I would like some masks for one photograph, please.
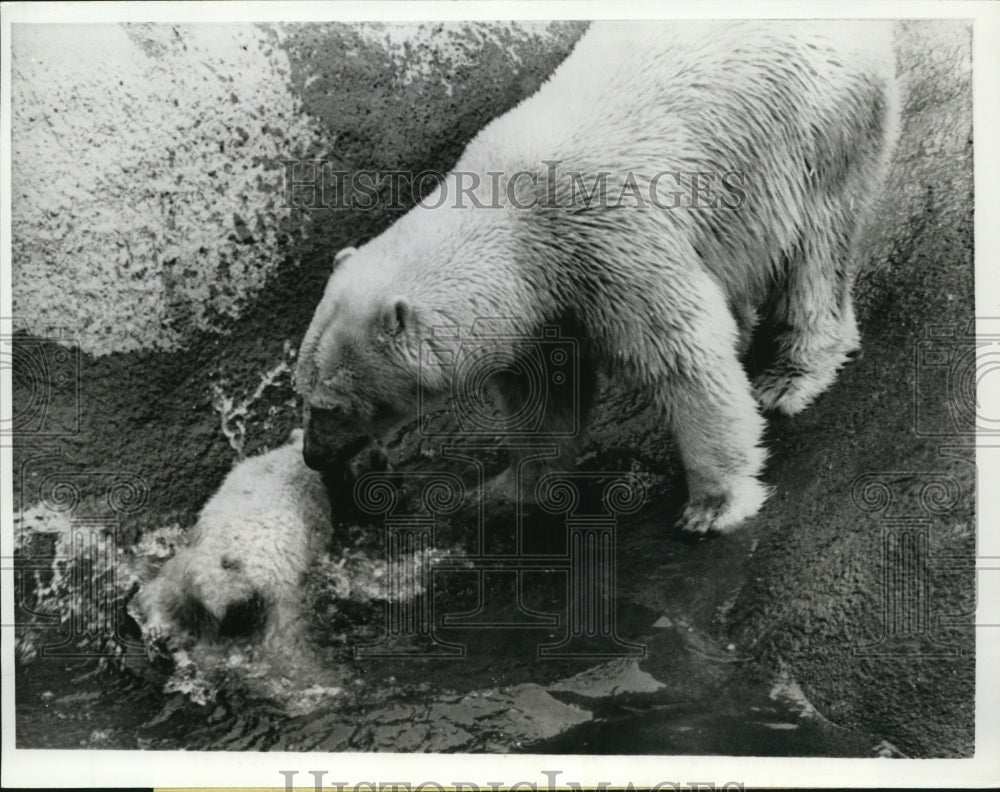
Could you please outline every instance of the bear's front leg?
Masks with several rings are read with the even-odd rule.
[[[688,502],[678,524],[687,532],[704,533],[710,531],[727,532],[758,512],[768,495],[768,489],[757,479],[765,460],[765,452],[760,445],[763,423],[746,376],[732,349],[713,356],[706,369],[675,374],[664,384],[663,403],[684,464],[688,487]]]
[[[764,425],[748,379],[737,357],[737,326],[719,287],[706,274],[678,269],[632,296],[631,302],[641,309],[622,316],[622,322],[616,325],[609,353],[614,366],[647,392],[667,422],[674,436],[686,474],[689,498],[678,524],[685,530],[694,533],[727,532],[758,512],[769,493],[757,478],[766,459],[761,443]]]

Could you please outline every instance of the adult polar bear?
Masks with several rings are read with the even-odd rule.
[[[510,331],[531,338],[544,326],[557,325],[581,342],[580,389],[561,401],[551,393],[544,417],[550,426],[569,425],[575,408],[586,415],[600,367],[646,392],[674,434],[686,472],[690,497],[680,523],[696,532],[730,529],[759,510],[768,492],[757,478],[765,461],[759,407],[795,414],[828,387],[859,340],[851,300],[853,247],[887,169],[896,134],[898,112],[890,29],[880,23],[790,22],[666,23],[595,23],[547,83],[533,96],[482,130],[438,189],[378,237],[341,254],[302,344],[295,380],[305,400],[305,462],[318,470],[339,464],[364,441],[414,417],[418,384],[428,393],[446,394],[453,387],[447,367],[420,366],[421,348],[444,357],[454,351],[432,329],[443,326],[468,329],[481,317],[510,317]],[[617,193],[582,200],[573,179],[547,179],[551,162],[595,185],[603,172],[611,185],[651,183],[664,172],[694,191],[693,180],[739,171],[746,200],[717,202],[716,207],[620,204]],[[760,315],[775,330],[773,362],[751,384],[738,359]],[[524,395],[513,382],[502,395],[513,410]],[[471,193],[469,173],[482,177]]]

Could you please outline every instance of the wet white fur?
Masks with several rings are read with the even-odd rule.
[[[275,637],[284,642],[301,626],[300,609],[302,577],[328,535],[331,508],[319,475],[305,467],[302,458],[302,432],[296,429],[289,444],[237,464],[202,509],[188,545],[163,566],[158,576],[140,592],[139,603],[154,636],[179,636],[189,627],[182,619],[185,600],[198,602],[220,623],[230,607],[245,602],[256,594],[264,601],[267,616],[265,638]]]
[[[483,209],[419,206],[343,260],[333,274],[302,345],[297,380],[309,404],[340,407],[366,421],[376,398],[398,406],[401,416],[412,416],[418,347],[436,325],[470,327],[477,317],[513,317],[516,331],[532,335],[544,324],[574,321],[592,363],[649,395],[679,445],[691,493],[682,523],[691,531],[727,530],[756,513],[764,502],[761,407],[795,414],[827,387],[858,340],[850,294],[855,240],[887,169],[897,130],[898,111],[890,28],[884,24],[823,22],[600,23],[594,25],[539,92],[485,127],[467,148],[454,171],[483,173],[480,200],[492,201],[487,171],[542,173],[536,191],[522,178],[517,193],[521,202],[546,193],[544,161],[559,161],[559,173],[611,171],[610,185],[620,185],[630,171],[641,185],[660,171],[745,172],[746,201],[738,210],[582,209]],[[774,320],[783,326],[776,366],[750,384],[737,358],[769,297]],[[570,178],[556,180],[557,204],[569,205]],[[393,321],[394,304],[407,310],[405,333]],[[452,173],[441,187],[454,197],[458,177]],[[436,193],[423,206],[438,204]]]

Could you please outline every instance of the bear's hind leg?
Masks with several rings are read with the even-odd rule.
[[[850,246],[846,237],[837,239],[830,232],[817,234],[803,244],[803,249],[789,267],[784,293],[777,301],[776,322],[782,329],[774,338],[775,356],[770,366],[753,380],[754,395],[763,409],[794,415],[807,406],[833,383],[839,370],[859,346],[859,336],[851,297]]]

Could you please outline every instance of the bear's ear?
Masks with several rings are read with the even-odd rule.
[[[352,247],[348,247],[341,250],[335,255],[334,262],[334,266],[337,266],[356,252],[356,248]]]
[[[390,337],[397,337],[405,333],[412,328],[415,320],[414,311],[408,300],[403,297],[395,297],[387,302],[382,311],[380,319],[381,329]]]

